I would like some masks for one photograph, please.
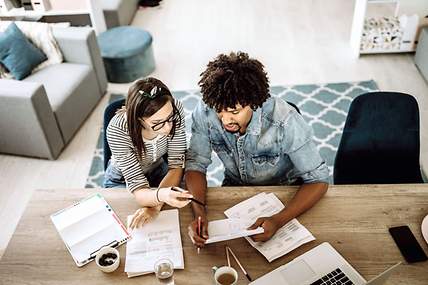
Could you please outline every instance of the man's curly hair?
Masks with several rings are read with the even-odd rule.
[[[270,97],[269,90],[269,81],[262,63],[255,59],[249,58],[248,54],[243,52],[235,53],[233,52],[228,55],[222,54],[218,55],[213,61],[209,62],[205,71],[201,73],[201,79],[199,83],[204,102],[210,107],[219,112],[228,108],[235,108],[238,103],[244,107],[249,106],[254,110],[261,106]]]

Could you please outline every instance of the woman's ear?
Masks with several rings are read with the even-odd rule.
[[[142,118],[138,118],[138,120],[144,130],[146,127],[145,126],[145,122]]]

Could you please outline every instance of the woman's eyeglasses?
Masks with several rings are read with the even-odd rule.
[[[161,122],[157,123],[152,126],[151,127],[153,131],[158,131],[162,129],[168,121],[169,124],[177,120],[178,117],[176,113],[174,111],[167,119]]]

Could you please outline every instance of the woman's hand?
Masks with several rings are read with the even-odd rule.
[[[130,229],[132,229],[140,227],[145,224],[149,222],[157,216],[162,206],[160,205],[161,206],[151,207],[144,207],[139,209],[135,212],[131,222],[130,225]]]
[[[160,202],[163,202],[169,204],[169,205],[174,207],[181,208],[185,206],[191,202],[192,201],[188,199],[193,197],[193,195],[192,195],[187,191],[183,189],[177,187],[173,187],[178,190],[173,190],[171,189],[173,188],[170,187],[166,188],[159,188],[158,190],[157,197]]]

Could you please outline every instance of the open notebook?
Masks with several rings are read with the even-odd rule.
[[[139,228],[131,230],[132,239],[127,243],[126,254],[125,271],[129,277],[137,276],[154,272],[154,265],[157,260],[165,258],[170,259],[174,265],[174,269],[184,269],[184,261],[179,222],[179,214],[177,209],[161,211],[155,219]],[[131,214],[128,218],[128,226],[133,217]]]
[[[72,256],[77,266],[81,267],[94,259],[98,250],[105,246],[117,247],[127,241],[131,238],[126,229],[110,206],[100,194],[94,194],[79,202],[55,213],[51,215],[51,219],[65,244]]]

